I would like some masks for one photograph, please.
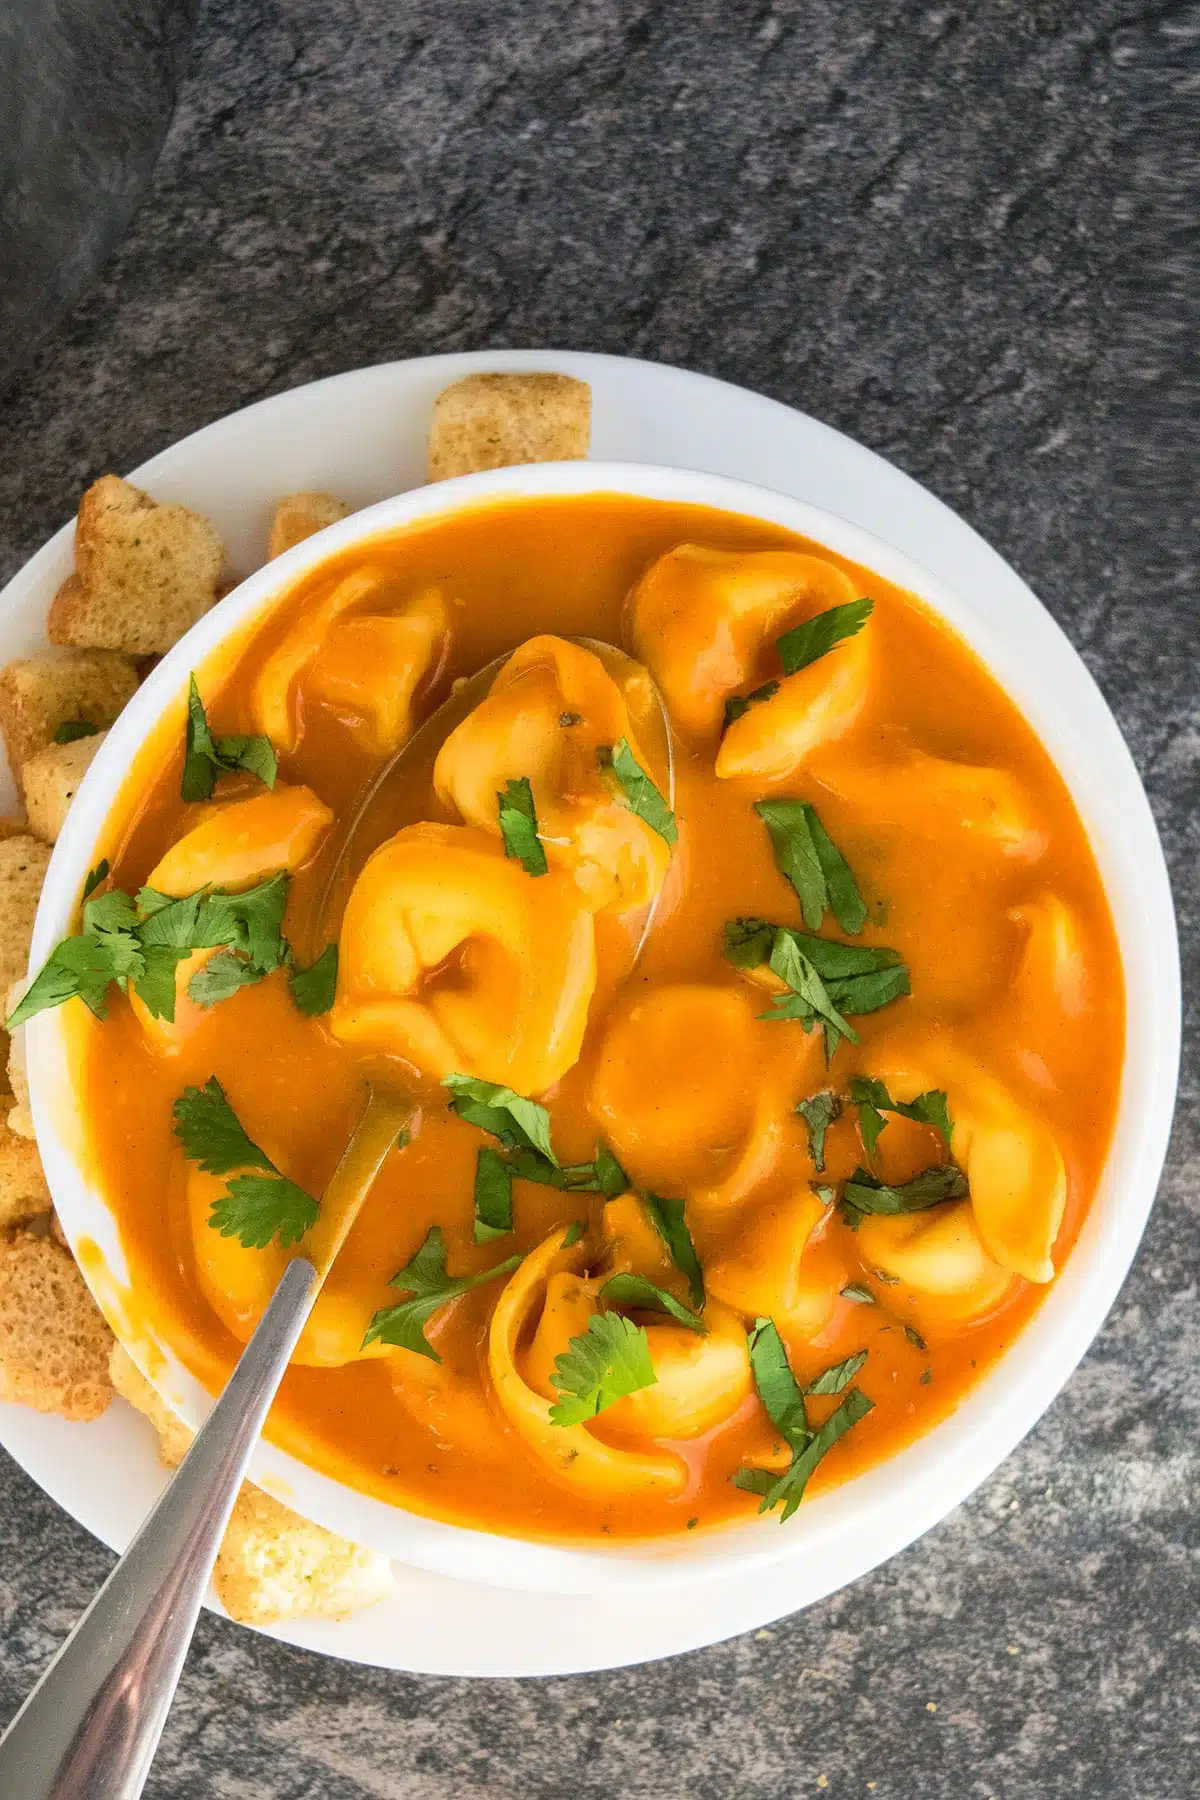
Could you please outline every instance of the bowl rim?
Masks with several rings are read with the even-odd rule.
[[[833,1543],[858,1538],[862,1574],[920,1536],[984,1481],[1048,1408],[1099,1330],[1134,1257],[1154,1197],[1170,1131],[1178,1067],[1181,1009],[1178,946],[1166,865],[1146,795],[1117,723],[1078,653],[1033,593],[1008,567],[1004,593],[967,601],[886,541],[833,513],[751,483],[695,471],[638,463],[567,462],[490,471],[408,491],[353,514],[256,571],[202,618],[154,669],[117,720],[86,775],[51,859],[34,928],[29,966],[35,969],[70,927],[84,880],[135,755],[165,712],[181,702],[189,674],[272,606],[301,576],[353,546],[453,512],[494,503],[610,493],[701,505],[783,526],[830,548],[910,591],[964,639],[1035,729],[1068,786],[1100,869],[1120,946],[1126,986],[1126,1050],[1116,1124],[1102,1177],[1078,1240],[1041,1305],[1006,1353],[949,1416],[882,1463],[808,1502],[782,1533],[775,1519],[755,1519],[677,1538],[596,1547],[509,1537],[425,1517],[353,1490],[264,1441],[251,1463],[251,1479],[329,1529],[437,1574],[514,1588],[569,1593],[690,1583],[801,1555],[820,1557]],[[195,1426],[213,1402],[166,1345],[129,1331],[117,1295],[128,1277],[112,1214],[85,1170],[70,1080],[70,1030],[63,1011],[40,1013],[25,1028],[31,1107],[54,1204],[73,1249],[86,1239],[100,1248],[101,1266],[85,1256],[83,1272],[118,1338],[169,1404]]]

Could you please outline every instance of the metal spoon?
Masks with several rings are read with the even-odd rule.
[[[149,1773],[225,1529],[258,1436],[323,1283],[391,1148],[416,1109],[411,1099],[370,1089],[365,1111],[326,1189],[305,1253],[292,1259],[212,1411],[153,1511],[0,1739],[0,1796],[23,1800],[137,1800]],[[354,815],[337,852],[319,911],[327,914],[374,844],[367,844],[374,816],[399,774],[428,758],[484,694],[507,657],[500,657],[463,683],[421,726],[379,774]],[[661,743],[652,747],[667,767],[667,805],[674,807],[674,755],[665,706],[647,671],[621,651],[596,639],[571,639],[600,656],[619,681],[641,684],[661,727]],[[657,897],[647,911],[631,960],[639,957],[658,907]]]
[[[361,1120],[325,1191],[311,1254],[292,1259],[220,1397],[166,1490],[116,1566],[0,1739],[0,1794],[15,1800],[137,1800],[150,1769],[222,1538],[259,1433],[326,1275],[398,1134],[414,1113],[410,1100],[372,1090]]]

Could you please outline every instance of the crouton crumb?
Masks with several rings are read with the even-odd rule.
[[[108,1369],[113,1337],[68,1251],[51,1236],[19,1231],[0,1241],[0,1398],[79,1421],[97,1418],[105,1409],[114,1393]]]

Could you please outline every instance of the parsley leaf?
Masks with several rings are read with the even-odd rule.
[[[544,847],[538,836],[538,823],[530,779],[523,777],[507,781],[504,792],[497,794],[500,828],[507,857],[519,860],[527,873],[533,876],[543,876],[549,871]]]
[[[550,1408],[550,1422],[562,1426],[577,1425],[593,1417],[617,1401],[657,1382],[645,1330],[618,1312],[593,1314],[584,1333],[571,1339],[567,1350],[557,1357],[551,1381],[560,1397]]]
[[[813,806],[804,800],[758,801],[755,809],[767,827],[778,866],[800,898],[805,924],[815,930],[822,924],[826,911],[832,910],[841,928],[852,935],[860,932],[868,914],[853,873],[839,849],[830,840]]]
[[[338,972],[338,945],[330,942],[308,969],[296,969],[289,975],[289,987],[293,1000],[300,1011],[307,1016],[318,1016],[331,1010],[335,996]]]
[[[220,1175],[252,1167],[275,1173],[275,1166],[265,1152],[250,1139],[229,1102],[219,1081],[212,1075],[203,1088],[187,1087],[173,1105],[174,1129],[187,1157],[208,1174]]]
[[[894,1185],[883,1183],[862,1168],[856,1169],[854,1176],[843,1186],[841,1211],[843,1220],[855,1229],[861,1215],[870,1214],[893,1216],[923,1210],[947,1200],[966,1198],[969,1194],[969,1184],[965,1173],[955,1165],[932,1165],[904,1184]]]
[[[622,1272],[609,1277],[600,1288],[600,1298],[608,1305],[663,1311],[698,1334],[707,1334],[708,1328],[698,1314],[685,1307],[668,1292],[641,1275]]]
[[[840,1290],[841,1297],[857,1304],[875,1304],[875,1298],[871,1291],[861,1284],[853,1283],[843,1286]]]
[[[232,1177],[225,1194],[213,1203],[207,1223],[224,1237],[235,1237],[247,1249],[264,1249],[275,1239],[285,1250],[298,1242],[319,1218],[319,1202],[283,1175],[246,1175]]]
[[[826,1370],[806,1388],[806,1394],[820,1396],[840,1395],[867,1361],[868,1352],[864,1350],[853,1354],[842,1362]]]
[[[725,703],[723,723],[723,730],[726,730],[738,719],[751,709],[754,705],[771,698],[779,689],[781,683],[777,680],[770,680],[754,690],[746,696],[732,696]]]
[[[810,1152],[814,1167],[819,1174],[825,1171],[825,1139],[828,1128],[841,1115],[841,1102],[837,1095],[830,1090],[822,1090],[797,1103],[795,1111],[804,1118],[808,1128]]]
[[[56,728],[51,741],[56,745],[67,745],[100,733],[101,727],[87,721],[74,719],[64,721]]]
[[[264,1150],[250,1139],[214,1075],[202,1088],[186,1087],[174,1105],[174,1129],[186,1155],[206,1173],[221,1176],[239,1170],[211,1207],[208,1224],[224,1237],[235,1237],[248,1249],[263,1249],[276,1239],[284,1249],[298,1242],[319,1218],[319,1201],[279,1172]]]
[[[363,1348],[376,1340],[406,1348],[440,1363],[441,1357],[425,1336],[424,1328],[433,1314],[450,1300],[495,1278],[509,1273],[520,1264],[522,1257],[516,1254],[491,1269],[472,1275],[449,1277],[446,1268],[446,1251],[441,1228],[434,1225],[410,1261],[392,1279],[389,1285],[407,1294],[408,1298],[393,1306],[378,1310],[373,1317],[363,1340]]]
[[[267,737],[232,737],[219,740],[213,738],[194,674],[189,679],[188,712],[185,739],[185,760],[180,793],[186,803],[210,799],[219,774],[245,770],[257,776],[269,789],[274,787],[277,771],[277,757]]]
[[[678,836],[675,816],[658,788],[636,760],[627,740],[622,738],[609,750],[602,749],[598,752],[602,767],[610,770],[629,809],[648,824],[672,847]]]
[[[549,1116],[545,1107],[516,1093],[510,1088],[458,1073],[450,1073],[441,1083],[452,1090],[451,1107],[461,1118],[498,1138],[507,1150],[525,1147],[535,1150],[557,1169],[559,1165],[551,1146]]]
[[[614,1199],[628,1191],[630,1184],[626,1173],[606,1144],[600,1142],[597,1147],[595,1166],[596,1189],[607,1199]]]
[[[690,1297],[694,1308],[701,1309],[705,1303],[705,1287],[702,1269],[685,1218],[685,1201],[669,1199],[651,1193],[646,1196],[644,1203],[648,1214],[675,1264],[688,1280]]]
[[[895,951],[887,947],[847,944],[755,918],[728,920],[724,927],[724,955],[734,966],[748,971],[766,964],[786,982],[791,992],[777,996],[765,1018],[798,1018],[807,1032],[819,1021],[825,1030],[827,1062],[831,1059],[843,1036],[857,1042],[857,1036],[846,1023],[846,1015],[871,1012],[910,992],[909,970]]]
[[[748,1337],[752,1368],[761,1401],[792,1455],[790,1467],[782,1473],[743,1467],[732,1478],[737,1487],[760,1496],[760,1514],[782,1505],[781,1522],[786,1522],[799,1507],[808,1481],[821,1459],[840,1437],[871,1410],[874,1403],[858,1389],[851,1389],[837,1409],[815,1430],[808,1425],[803,1391],[795,1378],[777,1328],[770,1319],[759,1318]],[[866,1360],[866,1352],[859,1352],[823,1373],[806,1389],[810,1395],[840,1394]]]
[[[242,987],[262,981],[265,972],[257,968],[240,952],[230,949],[222,949],[191,977],[187,990],[189,999],[202,1008],[208,1008],[228,998]],[[172,967],[171,974],[173,987],[174,971]]]
[[[933,1127],[949,1147],[952,1129],[945,1090],[927,1090],[908,1103],[894,1102],[883,1082],[871,1077],[854,1077],[850,1083],[850,1099],[859,1111],[860,1127],[869,1164],[873,1162],[876,1143],[886,1123],[882,1113],[889,1112]]]
[[[831,608],[815,615],[781,636],[776,646],[787,675],[793,674],[824,656],[840,642],[858,633],[870,617],[875,603],[869,599],[858,599]]]
[[[509,1161],[497,1152],[487,1147],[481,1147],[477,1153],[474,1186],[474,1240],[481,1243],[509,1233],[513,1230],[513,1171]]]

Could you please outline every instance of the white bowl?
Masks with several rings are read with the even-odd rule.
[[[838,517],[768,490],[706,474],[628,464],[567,463],[502,470],[419,489],[366,509],[300,545],[251,577],[194,627],[156,668],[116,723],[81,786],[50,864],[32,940],[31,969],[72,929],[83,879],[99,857],[104,824],[139,746],[195,670],[234,632],[265,613],[297,577],[355,543],[489,499],[616,492],[746,514],[814,539],[918,595],[960,633],[1019,705],[1062,772],[1087,829],[1112,908],[1126,979],[1127,1043],[1116,1129],[1099,1188],[1068,1262],[1016,1343],[949,1417],[893,1458],[805,1504],[785,1528],[771,1517],[677,1539],[603,1549],[541,1544],[427,1520],[346,1487],[264,1442],[251,1468],[253,1479],[322,1525],[419,1568],[496,1586],[564,1593],[655,1588],[729,1574],[794,1556],[834,1557],[850,1543],[871,1543],[876,1564],[919,1536],[983,1481],[1041,1416],[1095,1337],[1131,1263],[1154,1196],[1169,1134],[1178,1066],[1180,994],[1177,939],[1165,865],[1147,800],[1117,725],[1077,653],[1031,593],[1015,582],[1007,598],[967,603],[895,549]],[[91,1177],[71,1075],[67,1022],[62,1011],[40,1013],[26,1028],[32,1111],[56,1209],[73,1246],[85,1239],[100,1247],[102,1268],[84,1263],[98,1301],[121,1337],[120,1290],[130,1282],[114,1215]],[[174,1408],[194,1427],[203,1421],[212,1400],[163,1342],[148,1361],[144,1337],[126,1344]]]

